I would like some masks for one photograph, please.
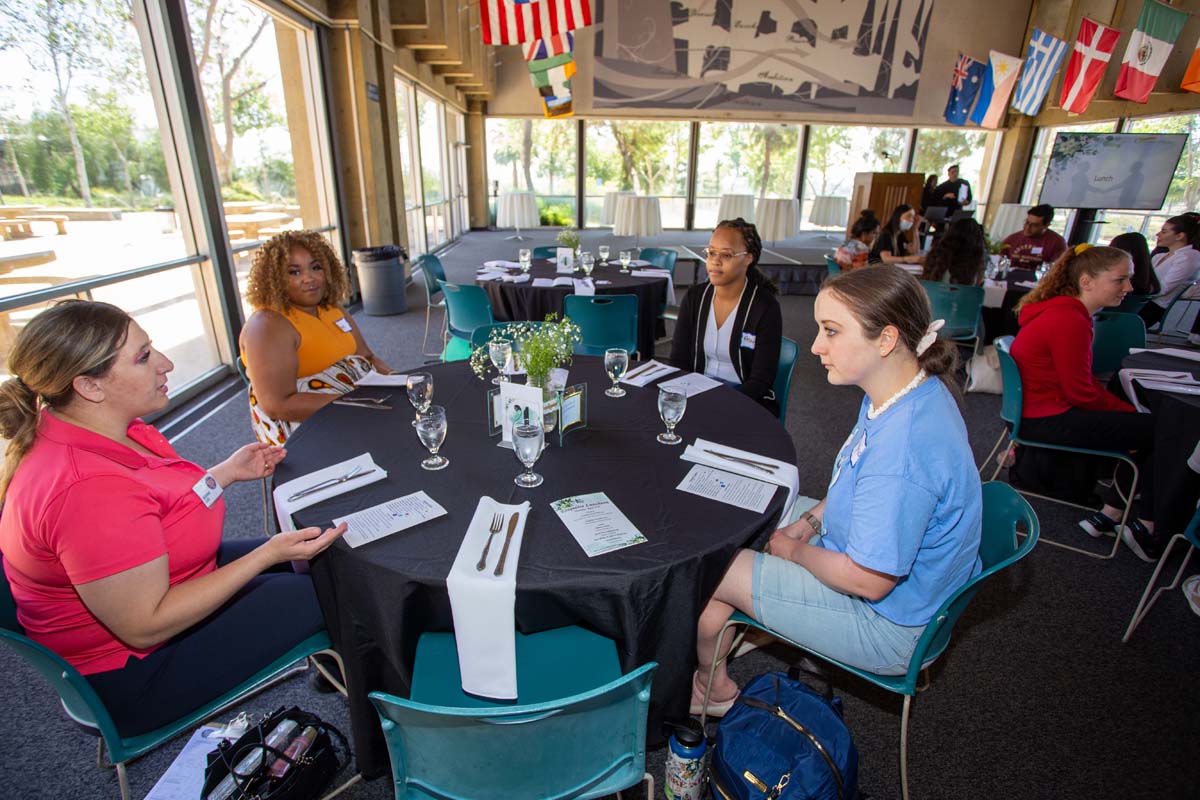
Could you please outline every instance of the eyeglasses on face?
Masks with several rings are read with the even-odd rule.
[[[705,260],[722,264],[728,263],[733,259],[745,255],[749,255],[748,251],[733,252],[729,251],[720,251],[706,247],[701,250],[701,254],[704,256]]]

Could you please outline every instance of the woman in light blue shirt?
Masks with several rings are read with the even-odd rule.
[[[923,629],[939,606],[980,569],[981,487],[957,401],[945,381],[952,380],[957,359],[954,344],[936,338],[941,321],[932,321],[929,302],[918,281],[899,268],[885,266],[842,273],[826,281],[814,305],[819,330],[811,349],[820,358],[832,385],[857,385],[866,392],[856,424],[836,457],[825,499],[806,509],[798,500],[791,522],[774,533],[765,553],[740,550],[698,621],[698,669],[693,684],[692,713],[700,713],[717,635],[734,610],[743,611],[786,636],[833,659],[880,674],[903,675]],[[708,714],[720,716],[730,707],[738,691],[721,661],[714,675]]]

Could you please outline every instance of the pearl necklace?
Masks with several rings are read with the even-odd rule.
[[[920,369],[911,382],[897,392],[877,408],[873,404],[869,406],[867,413],[867,418],[871,420],[875,419],[889,409],[904,396],[919,386],[927,376],[925,369]]]

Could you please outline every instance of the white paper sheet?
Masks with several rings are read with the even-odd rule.
[[[626,384],[638,387],[644,387],[649,383],[660,379],[679,371],[677,368],[653,359],[649,361],[639,364],[632,368],[621,378],[620,383]],[[630,378],[630,373],[636,373]]]
[[[446,510],[422,490],[333,520],[334,524],[347,523],[347,531],[342,538],[353,548],[447,514]]]
[[[660,384],[659,387],[684,392],[690,398],[698,394],[721,385],[721,382],[699,373],[690,372],[682,374],[678,377]]]
[[[486,272],[481,272],[476,274],[476,281],[481,282],[501,280],[505,277],[505,273],[488,271]]]
[[[798,470],[795,465],[730,446],[717,443],[698,437],[693,445],[687,446],[681,456],[682,460],[705,465],[751,478],[785,487],[788,491],[788,496],[778,525],[783,527],[798,496],[799,483]],[[766,472],[755,467],[724,459],[706,451],[713,451],[766,464],[774,468]]]
[[[990,308],[1001,308],[1008,289],[1007,283],[990,279],[986,279],[983,286],[985,293],[983,305]]]
[[[589,558],[645,542],[646,538],[602,491],[553,501],[549,504]]]
[[[356,457],[315,471],[275,487],[273,497],[280,530],[295,530],[291,515],[295,512],[386,478],[388,473],[374,462],[370,453],[364,453]],[[347,481],[333,485],[293,500],[287,499],[300,491],[329,479],[344,475],[356,467],[360,467],[360,473]]]
[[[1125,395],[1140,413],[1149,413],[1149,409],[1140,402],[1132,385],[1135,380],[1145,388],[1192,394],[1186,387],[1195,387],[1200,385],[1190,372],[1141,369],[1122,369],[1117,373]]]
[[[519,261],[514,261],[504,260],[490,260],[484,262],[484,266],[490,268],[518,268],[521,266]]]
[[[543,288],[552,287],[554,284],[554,280],[547,278],[534,278],[532,282],[532,286],[538,288]]]
[[[1166,356],[1181,358],[1193,361],[1200,361],[1200,351],[1190,350],[1175,348],[1147,349],[1145,348],[1130,348],[1130,353],[1133,354],[1146,352]]]
[[[696,463],[676,488],[679,490],[759,513],[766,509],[775,493],[776,485],[738,475]]]
[[[207,755],[219,745],[220,737],[215,735],[223,726],[200,726],[184,745],[181,751],[145,797],[145,800],[193,800],[201,796],[203,789],[205,768],[207,763]]]
[[[581,296],[595,296],[595,288],[590,278],[573,279],[574,294]]]
[[[399,373],[387,374],[380,373],[376,371],[371,371],[365,375],[356,382],[356,386],[406,387],[408,375]]]

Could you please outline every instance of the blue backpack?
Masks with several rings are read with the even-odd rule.
[[[856,800],[858,753],[842,717],[841,698],[828,700],[805,685],[781,672],[761,674],[749,683],[719,725],[711,766],[710,780],[715,800]]]

